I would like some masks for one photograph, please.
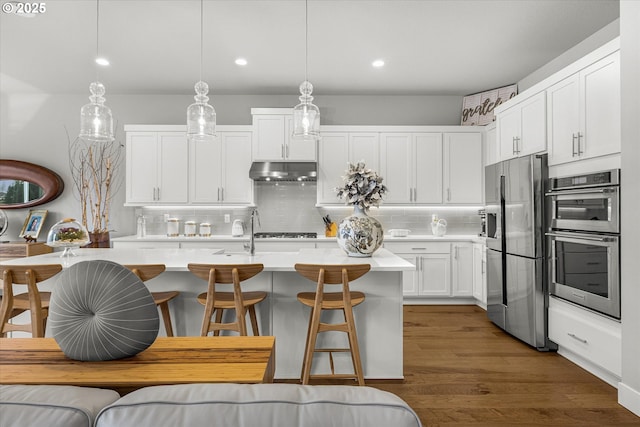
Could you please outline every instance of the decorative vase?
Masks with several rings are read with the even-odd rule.
[[[87,248],[110,248],[110,234],[108,230],[103,232],[89,232],[89,243],[82,247]]]
[[[370,257],[381,246],[383,239],[383,230],[379,221],[367,215],[364,209],[358,205],[354,205],[354,213],[341,221],[338,227],[337,240],[339,246],[351,257]]]

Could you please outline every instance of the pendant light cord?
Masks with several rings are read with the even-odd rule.
[[[203,59],[203,0],[201,0],[200,15],[200,46],[200,81],[202,81]]]
[[[307,75],[308,63],[308,0],[305,0],[305,81],[309,80],[308,79]]]
[[[99,0],[96,0],[96,10],[97,8],[96,15],[96,55],[94,60],[94,64],[99,57],[99,17],[100,13],[99,4]],[[96,64],[95,64],[94,65],[96,69],[96,82],[100,81],[99,80],[98,73],[99,75],[99,67],[96,62]]]

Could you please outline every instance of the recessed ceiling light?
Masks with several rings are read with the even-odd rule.
[[[235,60],[235,64],[240,66],[244,66],[248,64],[248,61],[244,58],[238,58]]]
[[[96,58],[95,63],[102,66],[106,66],[110,65],[110,63],[106,58],[100,57],[98,58]]]
[[[372,66],[376,68],[380,68],[384,66],[385,64],[384,60],[380,59],[378,59],[372,62]]]

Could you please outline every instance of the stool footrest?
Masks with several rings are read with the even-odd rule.
[[[355,374],[312,374],[308,377],[311,379],[358,379],[358,376]]]
[[[314,349],[314,352],[330,352],[328,353],[335,352],[348,352],[352,351],[348,348],[321,348],[319,349]]]

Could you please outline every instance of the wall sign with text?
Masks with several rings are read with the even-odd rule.
[[[485,125],[495,121],[494,108],[501,104],[507,100],[517,95],[517,84],[507,86],[487,91],[466,96],[463,99],[462,114],[461,125]]]

